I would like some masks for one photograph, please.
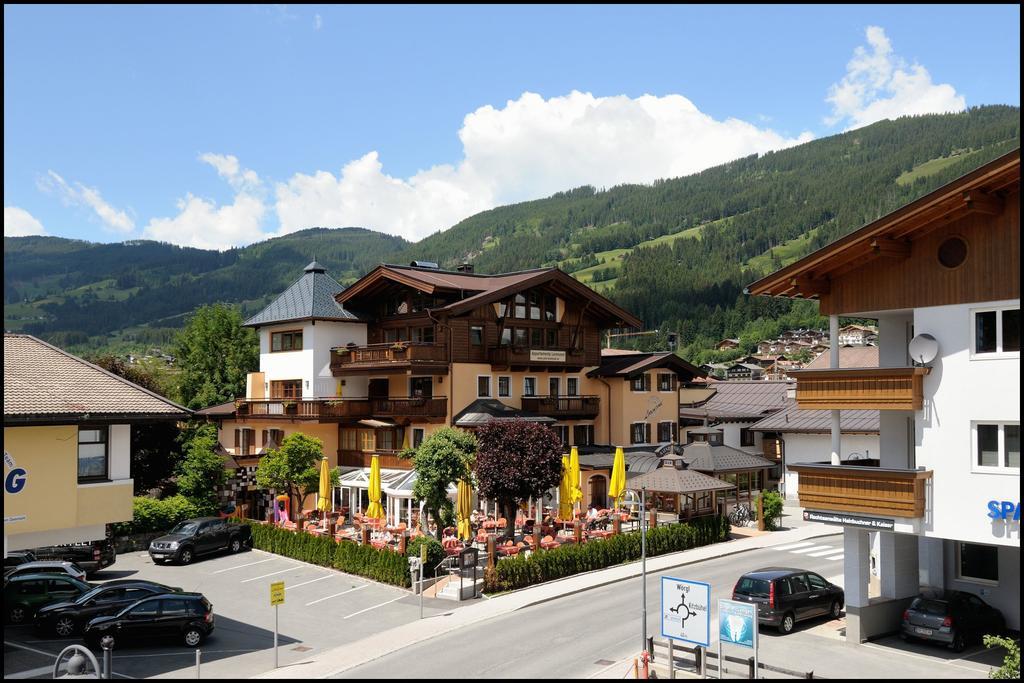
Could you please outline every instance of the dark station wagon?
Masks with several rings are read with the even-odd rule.
[[[844,604],[844,591],[814,572],[791,568],[765,568],[744,574],[737,582],[734,588],[732,599],[736,601],[758,603],[759,624],[774,626],[783,634],[791,633],[796,622],[820,616],[840,617]]]

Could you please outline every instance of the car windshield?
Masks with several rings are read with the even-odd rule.
[[[181,522],[172,529],[170,533],[193,534],[196,530],[198,526],[195,522]]]
[[[917,598],[914,601],[910,609],[930,615],[941,616],[945,615],[947,611],[947,603],[943,601]]]
[[[76,601],[77,604],[83,604],[104,592],[104,586],[100,586],[93,588],[80,596]]]
[[[765,579],[759,579],[748,577],[742,577],[737,585],[735,591],[737,594],[761,596],[769,596],[769,581]]]

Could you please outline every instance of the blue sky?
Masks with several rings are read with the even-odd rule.
[[[417,239],[481,210],[589,183],[600,187],[691,173],[738,156],[788,146],[901,114],[956,110],[982,104],[1020,104],[1019,6],[520,6],[299,6],[81,7],[4,6],[4,235],[39,233],[100,241],[147,238],[210,248],[244,244],[305,227],[358,225]]]

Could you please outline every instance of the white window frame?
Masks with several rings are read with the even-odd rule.
[[[1012,310],[1019,310],[1021,304],[1017,303],[1013,304],[975,308],[969,309],[970,353],[970,360],[1008,359],[1020,359],[1020,351],[1002,351],[1003,337],[1003,311]],[[977,336],[976,329],[976,314],[995,311],[996,315],[996,352],[977,352],[976,347]]]
[[[537,391],[538,388],[537,383],[537,376],[523,376],[523,388],[522,397],[533,397],[538,396]],[[531,394],[527,392],[527,380],[533,380],[534,390]]]
[[[1020,468],[1014,468],[1002,464],[1005,451],[1005,426],[1020,426],[1019,421],[978,420],[971,422],[971,472],[976,473],[997,474],[1015,476],[1020,476]],[[983,466],[979,464],[978,437],[978,426],[998,426],[998,457],[1000,464],[996,466]]]
[[[511,397],[511,389],[512,385],[511,380],[511,376],[503,375],[499,375],[497,385],[498,397]],[[503,394],[501,391],[501,382],[502,378],[508,381],[506,383],[508,388],[508,392]]]
[[[566,376],[566,396],[580,396],[580,380],[579,376]],[[569,386],[571,381],[575,381],[576,386],[575,393],[569,393]]]
[[[489,398],[493,397],[493,392],[492,379],[491,375],[477,375],[477,398]],[[481,395],[479,390],[480,378],[487,378],[487,395]]]
[[[962,563],[961,552],[961,543],[966,543],[970,545],[988,545],[988,544],[954,541],[955,549],[955,562],[956,580],[989,586],[999,586],[998,578],[995,581],[978,577],[965,576],[961,572]],[[997,561],[996,572],[998,577],[998,549],[997,547]]]
[[[658,387],[658,393],[671,393],[674,391],[671,387],[673,386],[673,380],[671,379],[674,375],[674,373],[668,372],[669,373],[661,372],[657,373]],[[669,389],[661,389],[661,377],[667,375],[670,377],[669,382]]]
[[[648,445],[646,439],[647,427],[648,423],[643,421],[639,421],[635,422],[630,422],[630,433],[629,435],[630,445]],[[633,428],[638,425],[643,425],[643,434],[645,440],[638,442],[633,442]]]

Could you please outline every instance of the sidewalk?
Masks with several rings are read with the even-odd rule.
[[[291,678],[297,676],[316,678],[332,676],[409,646],[460,628],[534,605],[639,576],[642,570],[641,563],[636,562],[577,575],[509,593],[455,610],[442,619],[437,617],[412,622],[319,654],[305,661],[260,674],[257,678]],[[657,573],[668,569],[748,551],[791,543],[837,533],[837,528],[821,524],[804,522],[800,509],[787,508],[784,512],[782,531],[767,533],[647,559],[647,573]]]

